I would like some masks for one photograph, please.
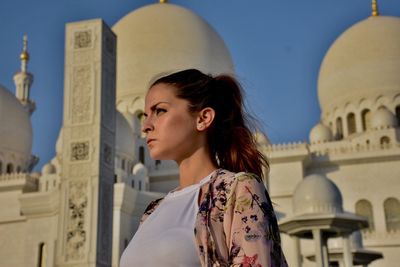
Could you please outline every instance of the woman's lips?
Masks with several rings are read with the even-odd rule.
[[[154,139],[148,139],[147,141],[147,145],[148,145],[152,142],[156,140]]]

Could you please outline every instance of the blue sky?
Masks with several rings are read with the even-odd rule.
[[[335,39],[344,31],[355,23],[367,18],[371,13],[371,0],[304,0],[282,0],[278,1],[266,0],[173,0],[168,2],[190,9],[208,21],[222,37],[230,50],[238,77],[245,89],[249,106],[261,122],[269,138],[275,143],[306,141],[310,130],[319,120],[320,113],[317,95],[317,82],[319,68],[324,55]],[[158,2],[153,0],[2,0],[0,7],[0,33],[2,37],[0,44],[0,84],[15,92],[12,75],[20,69],[19,55],[21,51],[23,34],[28,34],[31,59],[28,67],[35,77],[30,97],[37,103],[37,109],[32,118],[34,134],[33,153],[41,158],[37,170],[54,156],[55,144],[62,122],[64,51],[64,29],[66,23],[76,21],[95,18],[101,18],[110,26],[114,25],[120,18],[139,7]],[[381,15],[400,16],[400,2],[396,0],[378,0]]]

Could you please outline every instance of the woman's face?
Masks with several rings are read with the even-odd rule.
[[[190,113],[188,109],[189,101],[175,97],[175,88],[171,85],[161,83],[151,87],[147,94],[145,101],[145,119],[141,130],[146,133],[147,144],[152,158],[159,160],[174,160],[178,162],[190,156],[194,149],[198,148],[201,139],[196,127],[196,113]]]

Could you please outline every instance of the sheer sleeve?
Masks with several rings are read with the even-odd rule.
[[[264,267],[269,266],[288,266],[281,248],[280,235],[275,214],[267,191],[262,181],[258,176],[251,174],[244,173],[237,177],[236,186],[233,185],[230,199],[228,199],[226,214],[229,219],[225,221],[231,225],[225,225],[225,228],[231,228],[224,233],[228,232],[229,258],[230,266]]]

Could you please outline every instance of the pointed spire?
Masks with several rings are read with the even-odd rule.
[[[378,7],[377,0],[372,0],[372,16],[375,16],[373,17],[379,16],[379,12]]]
[[[20,55],[21,65],[21,70],[22,72],[26,72],[27,70],[27,64],[29,60],[29,54],[27,49],[27,45],[28,39],[27,41],[27,36],[26,33],[23,37],[23,50]]]
[[[29,55],[27,45],[27,35],[24,35],[23,40],[23,49],[20,55],[21,65],[21,70],[14,75],[14,81],[16,88],[16,96],[17,98],[29,113],[29,115],[33,113],[36,107],[34,102],[30,100],[30,88],[33,82],[33,75],[27,71],[27,66],[29,59]]]

